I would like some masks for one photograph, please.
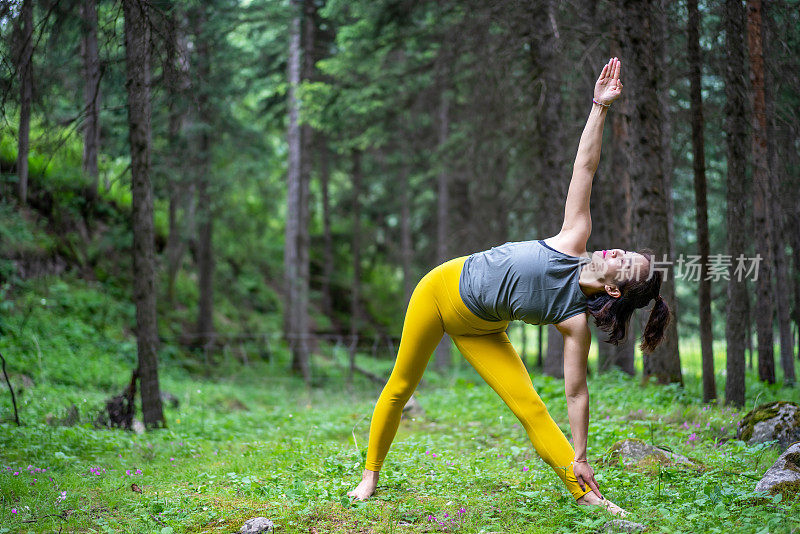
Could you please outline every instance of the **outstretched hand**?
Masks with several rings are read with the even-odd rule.
[[[593,469],[585,462],[578,462],[573,464],[573,472],[582,491],[591,490],[598,497],[602,499],[603,497],[600,492],[599,487],[595,479]]]
[[[612,58],[603,68],[594,88],[594,99],[604,105],[609,105],[620,96],[623,86],[620,80],[621,66],[621,61],[617,58]]]

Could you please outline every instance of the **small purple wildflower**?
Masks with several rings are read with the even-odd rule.
[[[688,441],[693,441],[697,440],[697,434],[693,432],[693,434],[692,432],[688,438]]]
[[[11,514],[17,514],[18,512],[16,508],[12,508],[11,512],[13,513]]]
[[[530,469],[526,466],[523,466],[522,471],[525,472],[529,470]]]

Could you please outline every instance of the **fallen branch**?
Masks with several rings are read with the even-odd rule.
[[[18,411],[16,402],[15,398],[15,394],[6,371],[6,362],[1,353],[0,356],[0,360],[2,360],[2,367],[3,373],[11,395],[14,412],[15,421],[18,427],[20,423],[18,415]]]

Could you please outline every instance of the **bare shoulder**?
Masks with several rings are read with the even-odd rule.
[[[580,313],[575,315],[556,324],[556,327],[563,336],[584,336],[589,333],[588,314],[586,313]]]
[[[587,254],[586,247],[586,238],[578,232],[568,232],[563,230],[556,235],[543,240],[548,246],[562,253],[573,256],[584,256]]]

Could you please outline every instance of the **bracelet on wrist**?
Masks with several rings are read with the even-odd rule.
[[[610,104],[605,104],[593,98],[593,103],[594,103],[601,106],[602,107],[607,109],[608,108],[612,105]]]
[[[572,461],[575,463],[587,463],[588,465],[588,460],[586,459],[582,459],[580,460],[576,459]]]

